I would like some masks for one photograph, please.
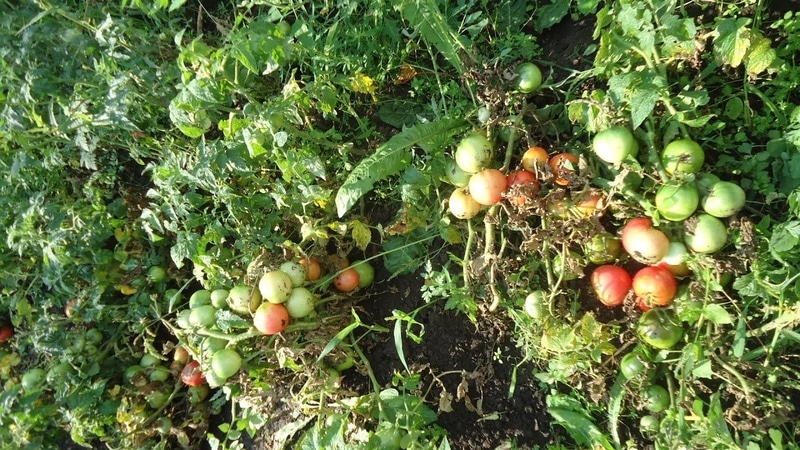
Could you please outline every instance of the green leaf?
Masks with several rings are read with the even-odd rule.
[[[559,0],[554,0],[551,4],[539,7],[537,10],[537,18],[535,24],[535,28],[537,32],[541,32],[559,23],[569,12],[571,1]]]
[[[707,304],[703,309],[702,313],[704,317],[713,323],[717,325],[730,324],[732,323],[732,316],[721,306],[717,304]]]
[[[411,148],[419,146],[429,153],[433,153],[444,145],[455,131],[463,127],[466,121],[460,119],[443,119],[435,122],[419,124],[406,129],[395,135],[388,141],[377,148],[374,153],[360,162],[348,176],[338,191],[335,198],[338,216],[343,217],[361,197],[370,191],[377,182],[382,181],[405,170],[411,164],[412,156]]]
[[[635,89],[630,93],[631,97],[630,101],[631,107],[632,128],[636,129],[647,119],[654,109],[659,98],[659,94],[656,87],[651,84],[646,84]]]
[[[470,55],[469,46],[464,42],[464,38],[454,31],[449,25],[445,17],[440,10],[435,0],[405,0],[397,7],[401,12],[403,18],[419,31],[423,39],[434,48],[438,49],[457,71],[460,76],[464,70],[461,60],[461,54]]]

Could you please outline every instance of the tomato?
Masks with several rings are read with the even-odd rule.
[[[206,305],[211,303],[211,292],[205,289],[201,289],[193,292],[189,299],[189,308],[195,308],[199,306]]]
[[[211,305],[203,305],[191,310],[189,317],[189,322],[191,326],[200,328],[212,326],[216,323],[216,308]]]
[[[147,368],[156,366],[160,364],[160,359],[154,355],[149,353],[145,353],[141,358],[139,364],[143,368]]]
[[[30,369],[23,374],[21,378],[21,385],[23,389],[27,392],[29,392],[41,389],[43,384],[46,379],[47,373],[44,369],[38,367]]]
[[[683,277],[688,276],[691,272],[687,264],[688,250],[682,242],[670,242],[667,253],[665,255],[656,265],[666,268],[676,277]]]
[[[165,406],[167,403],[170,395],[166,392],[157,390],[147,393],[146,398],[148,405],[153,409],[158,409]]]
[[[655,204],[661,216],[670,221],[683,221],[694,213],[699,203],[699,194],[696,185],[692,183],[679,184],[669,183],[661,186],[658,190],[655,197]]]
[[[452,193],[449,199],[449,210],[457,219],[470,219],[476,216],[481,211],[481,206],[466,190],[458,188]]]
[[[218,378],[226,379],[238,372],[242,365],[242,359],[238,352],[230,348],[226,348],[217,351],[213,354],[210,365],[213,372]]]
[[[250,312],[250,303],[253,291],[249,286],[243,284],[239,284],[230,289],[225,299],[225,304],[232,310],[241,314],[246,314]]]
[[[650,415],[645,415],[640,418],[640,431],[647,435],[652,435],[657,434],[660,428],[660,424],[658,419],[654,416]]]
[[[631,379],[642,373],[647,369],[638,351],[633,351],[628,353],[621,359],[619,367],[620,372],[625,379]]]
[[[354,268],[351,267],[341,272],[334,280],[334,284],[335,288],[341,292],[351,292],[355,290],[358,286],[360,281],[359,274]]]
[[[215,337],[207,337],[201,341],[201,352],[209,356],[209,357],[219,350],[225,348],[228,343],[228,341],[224,339]]]
[[[709,173],[699,173],[695,178],[695,184],[697,187],[701,198],[707,196],[712,186],[717,183],[721,181],[719,177],[713,174]]]
[[[195,405],[201,402],[207,398],[209,393],[209,388],[207,384],[200,384],[196,386],[190,386],[187,390],[187,397],[190,404]]]
[[[651,219],[640,218],[633,219],[626,224],[622,231],[622,244],[624,249],[635,260],[643,264],[655,264],[665,256],[669,247],[669,238],[661,231],[652,227]]]
[[[279,270],[285,272],[290,278],[292,282],[292,287],[297,287],[301,286],[305,283],[306,277],[306,270],[303,265],[296,261],[286,261],[280,265]]]
[[[680,175],[699,172],[704,162],[705,158],[704,152],[698,143],[689,139],[680,139],[671,142],[665,147],[660,158],[667,173],[671,175],[675,174]]]
[[[501,201],[503,192],[507,189],[507,178],[500,170],[494,169],[485,169],[471,176],[468,186],[469,193],[475,201],[482,205],[491,206]]]
[[[448,182],[453,185],[457,187],[466,187],[471,176],[471,174],[461,169],[458,165],[455,160],[448,159],[446,163],[445,170],[445,175]]]
[[[266,302],[260,305],[255,312],[253,320],[255,328],[259,330],[262,334],[269,335],[273,335],[284,331],[288,326],[290,322],[290,318],[287,310],[283,304],[277,304]]]
[[[534,173],[524,169],[510,172],[507,178],[508,189],[507,194],[508,199],[511,204],[517,206],[522,206],[526,204],[528,197],[538,194],[540,186]],[[512,190],[512,186],[517,186],[517,188]]]
[[[365,288],[373,282],[375,273],[374,268],[369,262],[365,261],[356,261],[352,263],[352,267],[357,271],[359,276],[358,288]]]
[[[583,276],[581,256],[572,250],[568,250],[565,260],[564,255],[560,252],[553,257],[552,266],[553,274],[557,277],[561,278],[565,281],[574,280]],[[565,271],[562,277],[562,271],[565,270]]]
[[[546,207],[548,214],[556,218],[561,219],[568,219],[570,216],[570,211],[574,205],[570,199],[564,198],[557,198],[549,197],[546,203]]]
[[[524,302],[524,310],[532,319],[542,319],[547,313],[546,303],[547,301],[547,294],[542,290],[535,290],[527,295]]]
[[[184,364],[188,362],[190,356],[188,351],[185,346],[181,345],[176,346],[174,351],[173,360]]]
[[[584,246],[584,254],[591,263],[600,265],[612,263],[618,259],[621,253],[622,249],[621,241],[610,233],[602,232],[593,236]]]
[[[526,170],[535,173],[548,163],[549,157],[547,150],[539,146],[534,146],[529,148],[522,154],[521,165]]]
[[[298,261],[306,270],[306,280],[311,282],[316,281],[320,278],[322,273],[321,266],[318,260],[313,257],[308,258],[303,258]]]
[[[658,385],[649,385],[644,392],[644,407],[649,411],[653,413],[658,413],[664,411],[670,404],[670,395],[665,387]]]
[[[618,306],[622,304],[632,288],[632,280],[629,274],[624,268],[614,265],[601,265],[594,270],[591,276],[591,283],[598,298],[605,306]]]
[[[493,147],[491,142],[482,134],[475,132],[468,135],[461,140],[457,146],[455,153],[455,160],[458,166],[464,171],[468,173],[476,173],[487,167],[491,161],[493,156]]]
[[[176,324],[179,328],[186,329],[190,328],[191,326],[189,319],[192,310],[187,308],[187,309],[182,310],[177,314],[176,319]]]
[[[264,274],[259,281],[259,289],[263,298],[272,303],[283,303],[290,296],[293,285],[291,277],[285,272],[278,270],[273,270]]]
[[[646,301],[640,297],[636,297],[635,300],[635,304],[638,309],[643,312],[644,312],[648,311],[652,309],[650,305],[648,305]]]
[[[168,368],[163,366],[159,365],[151,368],[148,379],[152,382],[163,382],[170,378],[171,373]]]
[[[548,161],[548,165],[555,178],[555,183],[562,186],[568,186],[576,171],[579,160],[577,156],[567,153],[559,153],[552,156]]]
[[[592,141],[592,148],[598,158],[608,163],[617,165],[624,161],[628,156],[636,157],[639,149],[638,144],[632,133],[628,128],[620,126],[614,126],[603,130],[596,134]]]
[[[99,345],[104,341],[104,337],[103,332],[96,328],[91,328],[86,331],[85,336],[86,340],[91,344]]]
[[[163,267],[157,266],[151,266],[148,270],[148,279],[153,283],[160,283],[166,281],[167,277],[167,272]]]
[[[164,293],[164,298],[169,305],[175,305],[180,304],[182,300],[182,296],[178,289],[167,289]]]
[[[12,326],[8,325],[4,325],[0,327],[0,343],[4,343],[10,340],[14,335],[14,329]]]
[[[297,287],[292,290],[291,296],[283,303],[288,313],[291,318],[303,318],[309,315],[314,311],[316,300],[316,298],[312,292],[303,287]]]
[[[659,266],[650,266],[641,269],[633,276],[633,289],[636,296],[642,298],[647,306],[666,306],[670,304],[676,295],[677,289],[677,282],[673,274],[666,268]]]
[[[651,346],[658,349],[668,349],[673,347],[680,341],[683,336],[683,330],[673,310],[661,307],[652,309],[643,313],[638,322],[636,328],[636,334],[642,341]]]
[[[325,267],[331,272],[339,272],[351,266],[348,258],[337,254],[331,254],[326,257]]]
[[[722,218],[730,217],[737,213],[744,207],[746,200],[746,196],[744,190],[738,185],[732,182],[724,181],[719,181],[709,186],[707,194],[703,197],[702,204],[703,210],[707,213],[715,217]]]
[[[541,86],[543,77],[541,71],[538,66],[530,62],[526,62],[518,66],[516,71],[518,76],[516,80],[516,87],[519,92],[526,93],[530,93],[536,90]]]
[[[722,249],[725,245],[727,241],[727,227],[721,220],[708,214],[700,214],[695,217],[684,222],[684,240],[688,248],[697,253],[709,254],[714,253]]]
[[[592,190],[581,193],[575,200],[574,210],[578,212],[581,216],[588,218],[596,214],[599,216],[603,215],[605,208],[603,200],[604,196],[601,191],[593,190]]]
[[[229,295],[229,290],[221,288],[211,291],[210,296],[210,304],[218,309],[223,308],[227,306],[227,299]]]

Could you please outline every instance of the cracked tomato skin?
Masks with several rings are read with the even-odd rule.
[[[655,348],[664,350],[672,348],[680,341],[683,336],[683,330],[674,312],[670,309],[662,308],[654,308],[643,313],[638,322],[636,328],[636,334],[643,342]]]

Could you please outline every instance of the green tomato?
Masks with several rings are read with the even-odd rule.
[[[206,384],[202,384],[195,386],[191,386],[187,388],[187,394],[189,401],[189,403],[194,405],[200,403],[208,397],[209,391],[209,386]]]
[[[661,186],[658,190],[655,197],[655,204],[661,216],[670,221],[681,221],[691,216],[696,210],[699,203],[699,194],[696,185],[692,183],[683,184],[669,183]]]
[[[563,281],[576,280],[584,274],[581,270],[580,257],[576,252],[569,250],[567,259],[564,261],[564,256],[560,253],[556,254],[552,261],[552,266],[553,274],[557,277],[562,277],[562,269],[566,270],[563,275]]]
[[[236,285],[231,289],[227,298],[227,303],[231,310],[241,314],[248,314],[250,311],[250,303],[253,293],[253,289],[246,285]]]
[[[536,290],[529,293],[526,297],[524,303],[524,310],[532,319],[542,319],[549,312],[546,306],[547,300],[547,294],[542,290]]]
[[[625,379],[631,379],[644,372],[646,368],[638,352],[634,351],[626,354],[620,362],[619,368],[620,372]]]
[[[305,283],[306,279],[306,269],[303,265],[296,261],[287,261],[280,265],[279,270],[283,271],[288,275],[292,282],[292,287],[297,287],[301,286]]]
[[[209,296],[210,304],[215,308],[219,309],[227,306],[227,299],[229,295],[229,291],[225,289],[220,288],[212,291]]]
[[[459,168],[466,172],[471,174],[479,172],[488,166],[492,161],[494,149],[492,144],[484,134],[473,132],[462,139],[457,146],[455,153],[455,160]]]
[[[200,349],[202,353],[210,356],[222,349],[228,344],[227,340],[219,338],[213,337],[207,337],[202,341]]]
[[[263,298],[272,303],[282,303],[286,301],[290,295],[293,287],[293,283],[291,278],[287,273],[280,270],[273,270],[264,274],[259,281],[259,289]]]
[[[533,63],[528,62],[519,65],[516,72],[518,76],[516,82],[517,91],[524,93],[530,93],[536,90],[541,86],[543,78],[542,73],[538,66]]]
[[[651,346],[658,349],[670,349],[680,341],[683,336],[683,330],[673,310],[661,308],[657,307],[643,313],[638,322],[636,328],[636,332],[638,336],[642,341]]]
[[[620,256],[622,252],[622,245],[620,239],[607,232],[601,232],[593,236],[584,246],[584,253],[586,257],[591,263],[599,265],[614,263]]]
[[[21,381],[21,385],[23,389],[27,392],[35,391],[41,389],[42,386],[47,377],[47,373],[44,369],[36,367],[29,370],[22,375]]]
[[[182,297],[181,293],[176,289],[167,289],[164,293],[164,298],[168,305],[176,305],[180,304]]]
[[[664,149],[661,156],[662,163],[667,173],[671,175],[681,175],[699,172],[703,165],[705,158],[704,152],[698,143],[689,139],[680,139],[670,142]]]
[[[161,382],[165,381],[169,378],[171,374],[168,368],[163,366],[159,365],[153,367],[149,375],[149,379],[154,382],[156,381]]]
[[[624,161],[628,156],[636,157],[639,149],[638,144],[631,131],[626,127],[618,126],[614,126],[601,131],[595,135],[592,141],[592,149],[599,159],[611,164],[617,165]]]
[[[720,219],[708,214],[699,214],[691,220],[684,221],[684,240],[687,247],[696,253],[709,254],[714,253],[722,249],[727,242],[727,227]]]
[[[103,342],[104,338],[102,331],[95,328],[90,328],[92,329],[87,330],[85,334],[86,340],[90,343],[97,345]]]
[[[158,266],[153,266],[148,269],[148,279],[153,283],[159,283],[164,282],[167,278],[167,274],[166,270],[162,267]]]
[[[445,171],[445,175],[449,183],[457,187],[463,188],[467,186],[471,175],[463,170],[459,167],[455,160],[449,158],[446,163]]]
[[[145,353],[140,360],[140,366],[144,368],[154,367],[155,366],[160,365],[160,359],[156,356],[149,353]]]
[[[191,310],[189,317],[189,321],[190,325],[198,328],[209,327],[216,323],[216,308],[211,305],[203,305]]]
[[[312,292],[303,287],[297,287],[292,290],[291,296],[285,301],[284,305],[290,317],[295,318],[303,318],[308,316],[314,311],[316,300],[316,298]]]
[[[659,385],[650,385],[645,390],[643,395],[644,399],[644,407],[649,411],[653,413],[658,413],[663,411],[669,407],[670,403],[670,395],[666,388]]]
[[[189,319],[192,309],[184,309],[177,314],[176,319],[176,323],[179,328],[185,329],[189,329],[191,326]]]
[[[655,416],[649,415],[645,415],[640,418],[640,430],[645,434],[652,435],[658,433],[660,426],[659,420]]]
[[[242,359],[238,352],[232,349],[226,348],[214,353],[211,359],[211,369],[216,376],[222,379],[227,379],[239,371],[242,365]]]
[[[359,276],[359,282],[358,287],[363,289],[368,286],[373,282],[374,278],[374,267],[367,261],[360,260],[352,263],[351,266],[358,272]]]
[[[746,200],[746,195],[743,189],[738,185],[732,182],[724,181],[720,181],[710,185],[707,194],[703,197],[702,204],[703,210],[707,213],[715,217],[722,218],[730,217],[737,213],[744,207]]]

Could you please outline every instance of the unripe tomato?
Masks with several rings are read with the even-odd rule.
[[[500,170],[494,169],[485,169],[471,176],[468,186],[469,193],[475,201],[482,205],[490,206],[502,201],[502,193],[507,189],[507,178]]]
[[[189,299],[189,308],[195,308],[204,305],[211,304],[211,291],[204,289],[200,289],[193,292]]]
[[[481,211],[481,205],[467,192],[463,189],[459,188],[459,189],[454,190],[450,197],[448,205],[449,210],[457,219],[470,219],[476,216]]]
[[[458,166],[464,171],[468,173],[476,173],[487,167],[491,161],[493,156],[493,147],[491,142],[482,134],[476,132],[468,135],[461,140],[458,145],[455,152],[455,160]]]
[[[620,362],[620,373],[627,379],[631,379],[646,370],[646,367],[643,362],[638,351],[633,351],[625,355]]]
[[[255,328],[265,335],[273,335],[284,331],[288,326],[290,322],[290,318],[287,310],[283,304],[278,304],[266,302],[259,306],[254,315],[253,320]]]
[[[664,149],[661,156],[662,163],[667,173],[671,175],[680,175],[699,172],[704,162],[705,156],[704,152],[698,143],[689,139],[680,139],[670,142]]]
[[[727,242],[727,228],[721,220],[708,214],[700,214],[685,221],[684,226],[685,231],[684,240],[688,248],[697,253],[711,254],[721,250]]]
[[[313,312],[315,307],[316,298],[312,292],[303,287],[297,287],[292,290],[291,295],[284,304],[288,313],[291,318],[304,318]]]
[[[527,62],[519,65],[516,72],[517,72],[518,77],[516,81],[516,86],[518,91],[524,93],[530,93],[536,90],[541,86],[543,77],[541,71],[538,66],[531,62]]]
[[[593,236],[584,246],[584,254],[591,263],[600,265],[612,263],[618,259],[622,251],[621,241],[610,233],[602,232]]]
[[[224,303],[232,310],[240,314],[247,314],[251,312],[251,301],[253,294],[253,289],[246,285],[242,284],[239,284],[230,289]]]
[[[282,263],[279,269],[287,274],[290,278],[292,282],[292,287],[298,287],[303,285],[306,279],[306,270],[303,265],[296,261],[287,261]]]
[[[601,191],[592,190],[581,193],[575,200],[574,210],[578,212],[582,216],[588,218],[596,214],[602,216],[605,209],[603,198],[604,197]]]
[[[624,268],[614,265],[603,265],[596,268],[592,273],[591,280],[595,293],[600,301],[607,306],[618,306],[622,304],[632,288],[632,280],[629,274]]]
[[[535,290],[527,295],[524,302],[524,310],[532,319],[542,319],[547,313],[547,309],[546,304],[547,294],[542,290]]]
[[[338,274],[334,280],[334,284],[335,288],[341,292],[351,292],[355,290],[359,285],[360,278],[358,271],[351,267]]]
[[[674,298],[677,291],[677,283],[675,278],[669,270],[663,267],[657,266],[650,266],[641,269],[633,276],[633,289],[636,296],[642,298],[648,306],[666,306],[670,304]]]
[[[522,156],[521,163],[522,167],[526,170],[535,173],[548,163],[549,157],[547,150],[539,146],[534,146],[527,149]]]
[[[555,183],[562,186],[567,186],[573,178],[578,166],[579,158],[576,156],[569,153],[559,153],[552,156],[548,161],[548,165],[555,178]]]
[[[592,141],[592,148],[595,154],[602,160],[608,163],[618,165],[630,155],[634,157],[638,155],[638,144],[632,133],[628,128],[620,126],[613,126],[597,133]]]
[[[706,213],[719,218],[724,218],[732,216],[737,213],[744,207],[746,200],[746,196],[744,190],[738,185],[732,182],[724,181],[720,181],[711,185],[708,190],[702,201],[702,205],[703,209]]]
[[[356,261],[352,263],[352,268],[356,270],[359,276],[358,288],[365,288],[373,283],[375,272],[374,267],[367,261]]]
[[[273,270],[264,274],[259,281],[259,289],[264,299],[271,303],[283,303],[289,296],[293,287],[292,280],[288,274],[280,270]]]
[[[666,255],[656,265],[666,268],[676,277],[683,277],[688,276],[691,272],[687,263],[688,250],[682,242],[670,242]]]
[[[159,283],[164,282],[167,278],[167,272],[163,267],[159,266],[151,266],[148,270],[148,279],[153,283]]]
[[[459,167],[455,160],[449,159],[446,164],[445,170],[445,174],[448,182],[453,185],[460,188],[466,187],[468,183],[471,176],[471,173],[466,172]]]
[[[666,308],[654,308],[643,313],[638,322],[636,328],[636,332],[638,337],[647,344],[658,349],[670,349],[678,343],[683,335],[683,329],[680,325],[673,310]]]
[[[670,183],[661,186],[658,190],[655,197],[655,204],[661,216],[670,221],[681,221],[691,216],[696,210],[699,203],[699,194],[696,185],[693,183],[680,184]]]
[[[670,395],[666,388],[659,385],[650,385],[645,390],[644,394],[645,408],[652,413],[658,413],[664,411],[670,404]]]
[[[214,353],[211,359],[211,369],[218,378],[226,379],[238,372],[242,364],[242,359],[238,352],[229,348],[225,348]]]

